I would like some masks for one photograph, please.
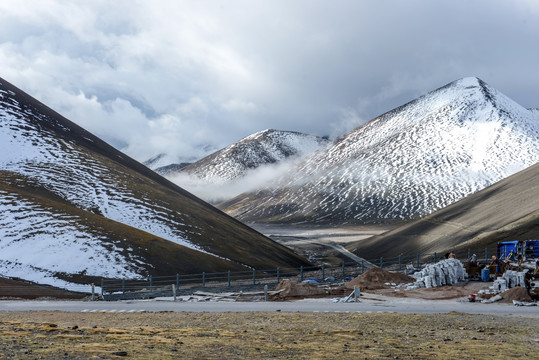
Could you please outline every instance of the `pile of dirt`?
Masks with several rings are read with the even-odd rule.
[[[518,286],[507,290],[501,294],[502,298],[503,299],[498,302],[505,303],[512,303],[514,299],[515,300],[523,302],[532,302],[533,300],[525,287]]]
[[[300,282],[296,280],[291,280],[287,279],[281,281],[274,290],[280,293],[270,296],[270,300],[282,300],[288,298],[301,298],[320,297],[328,295],[328,292],[322,287],[315,285]]]
[[[353,289],[355,285],[359,285],[362,290],[373,290],[387,288],[388,286],[384,283],[393,283],[397,284],[410,283],[416,282],[414,278],[398,272],[392,272],[379,268],[372,268],[367,271],[361,275],[344,284],[346,288]]]

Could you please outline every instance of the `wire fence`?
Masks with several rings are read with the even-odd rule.
[[[306,280],[317,283],[330,283],[348,280],[360,275],[370,268],[377,267],[392,271],[398,271],[411,274],[426,264],[438,262],[446,257],[447,253],[434,253],[430,254],[404,255],[396,257],[384,257],[356,262],[343,262],[337,265],[333,264],[326,264],[314,266],[304,266],[297,268],[282,268],[262,270],[254,269],[247,271],[233,271],[211,273],[185,274],[177,274],[166,276],[150,276],[144,279],[101,279],[101,295],[108,300],[127,298],[162,296],[171,296],[172,292],[176,293],[187,292],[197,289],[231,289],[246,288],[279,283],[282,279],[296,279],[300,281]],[[478,263],[487,263],[491,255],[498,255],[495,248],[485,248],[483,249],[470,249],[454,251],[457,258],[466,263],[475,253]]]

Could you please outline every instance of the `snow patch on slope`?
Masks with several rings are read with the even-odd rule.
[[[82,225],[77,217],[55,211],[44,206],[32,202],[15,193],[0,190],[0,267],[2,271],[2,276],[15,277],[44,284],[62,287],[74,290],[79,289],[79,285],[75,285],[57,278],[54,273],[81,274],[91,276],[140,278],[139,271],[142,269],[133,265],[134,258],[128,261],[120,253],[121,249],[112,244],[103,242],[106,238],[98,234],[93,230]]]
[[[78,207],[95,213],[193,249],[208,253],[188,240],[190,234],[199,234],[198,226],[183,223],[183,214],[171,210],[164,201],[157,203],[132,189],[133,180],[130,174],[122,171],[120,167],[110,167],[106,165],[108,159],[88,155],[82,148],[56,136],[38,125],[49,120],[43,116],[20,108],[12,93],[0,90],[0,140],[3,151],[0,151],[0,168],[24,175],[34,180],[39,185]],[[179,227],[186,227],[191,230],[180,230]]]

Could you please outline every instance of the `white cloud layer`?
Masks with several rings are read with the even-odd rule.
[[[257,131],[267,128],[300,131],[313,134],[338,136],[363,122],[444,84],[465,76],[478,76],[526,107],[539,107],[539,47],[539,2],[490,0],[466,1],[397,0],[383,1],[341,1],[337,3],[314,0],[231,1],[129,0],[106,1],[22,0],[1,0],[0,5],[0,76],[26,91],[75,122],[139,160],[143,160],[162,152],[176,154],[179,161],[193,160]]]

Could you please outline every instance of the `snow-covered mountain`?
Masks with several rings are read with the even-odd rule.
[[[163,176],[179,170],[184,167],[192,163],[189,162],[176,162],[177,160],[166,154],[162,153],[143,162],[143,164],[157,173]]]
[[[305,262],[290,251],[226,215],[128,157],[0,78],[0,275],[18,277],[43,283],[58,284],[63,281],[86,282],[97,277],[141,276],[178,272],[219,271],[249,267],[261,268],[296,265]]]
[[[302,156],[313,152],[330,141],[316,136],[296,132],[267,129],[248,136],[235,143],[177,171],[179,173],[194,175],[200,179],[208,182],[224,180],[232,180],[245,175],[248,171],[264,165],[273,164],[290,157]]]
[[[291,167],[291,163],[296,162],[303,157],[329,144],[327,139],[297,132],[267,129],[248,136],[235,143],[175,172],[167,174],[167,178],[208,201],[214,201],[218,199],[230,198],[255,186],[270,180],[281,172]]]
[[[464,78],[447,85],[380,116],[339,139],[331,146],[310,156],[281,181],[262,190],[241,195],[220,205],[228,213],[244,221],[256,222],[345,223],[382,222],[422,217],[486,187],[539,161],[539,122],[535,113],[521,106],[477,78]]]

